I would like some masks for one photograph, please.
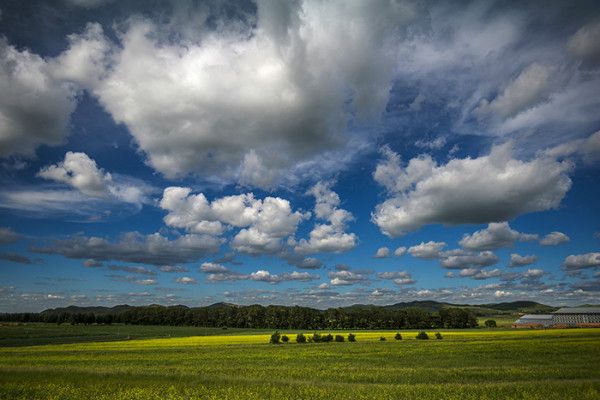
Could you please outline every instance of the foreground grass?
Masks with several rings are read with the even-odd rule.
[[[393,332],[357,332],[357,343],[336,343],[268,345],[268,334],[204,336],[115,342],[0,348],[0,398],[21,399],[44,398],[77,399],[83,398],[164,399],[257,399],[261,398],[306,399],[500,399],[510,398],[533,399],[600,399],[600,330],[581,329],[576,330],[520,331],[444,331],[444,340],[416,341],[416,332],[402,332],[403,341],[393,341]],[[388,340],[379,343],[380,335]]]

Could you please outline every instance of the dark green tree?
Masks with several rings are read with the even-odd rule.
[[[279,344],[280,342],[281,336],[279,332],[277,331],[273,333],[270,338],[270,343],[275,344]]]
[[[490,328],[496,328],[497,326],[497,324],[495,320],[489,319],[484,322],[485,327]]]
[[[416,339],[422,340],[426,340],[430,338],[429,337],[428,334],[424,331],[421,331],[417,334]]]
[[[296,335],[296,342],[299,343],[306,343],[306,336],[304,334],[300,333]]]

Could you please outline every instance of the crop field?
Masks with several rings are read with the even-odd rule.
[[[211,335],[149,339],[26,346],[7,346],[0,348],[0,398],[5,399],[114,399],[480,399],[600,399],[600,329],[573,329],[569,330],[492,330],[442,331],[443,340],[415,340],[416,331],[402,331],[402,341],[393,340],[395,332],[356,332],[357,343],[295,343],[295,334],[289,334],[291,343],[276,345],[268,344],[269,335],[263,332],[227,333],[213,331]]]
[[[24,346],[33,345],[90,342],[118,341],[134,339],[166,338],[217,335],[236,335],[264,333],[272,332],[272,330],[260,330],[229,328],[228,329],[180,326],[153,326],[117,324],[109,325],[84,325],[32,323],[5,323],[0,325],[0,347],[11,346]]]

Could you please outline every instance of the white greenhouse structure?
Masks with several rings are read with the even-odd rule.
[[[531,314],[523,315],[512,324],[513,328],[525,327],[538,328],[555,327],[600,327],[600,307],[564,307],[550,314]]]

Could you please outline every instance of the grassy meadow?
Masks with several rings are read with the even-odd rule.
[[[480,327],[483,327],[486,320],[492,320],[496,321],[498,328],[510,328],[512,325],[519,317],[518,315],[493,315],[495,316],[478,317],[478,323]]]
[[[109,399],[406,399],[600,399],[600,329],[542,330],[495,330],[441,331],[445,339],[421,341],[415,339],[417,331],[402,331],[402,341],[393,340],[395,332],[356,332],[357,343],[295,343],[295,334],[290,333],[290,344],[268,345],[269,334],[262,331],[229,331],[182,328],[165,335],[157,335],[163,327],[134,327],[148,333],[146,337],[164,337],[154,339],[136,338],[118,341],[90,341],[77,343],[18,346],[19,332],[12,330],[12,343],[0,348],[0,399],[80,399],[84,398]],[[56,342],[61,341],[57,331],[39,333],[46,340],[54,333]],[[5,338],[7,330],[24,327],[5,327],[0,327],[0,337]],[[104,327],[80,327],[93,339],[92,330]],[[43,326],[37,325],[28,328],[43,330]],[[378,340],[383,335],[387,341]]]

